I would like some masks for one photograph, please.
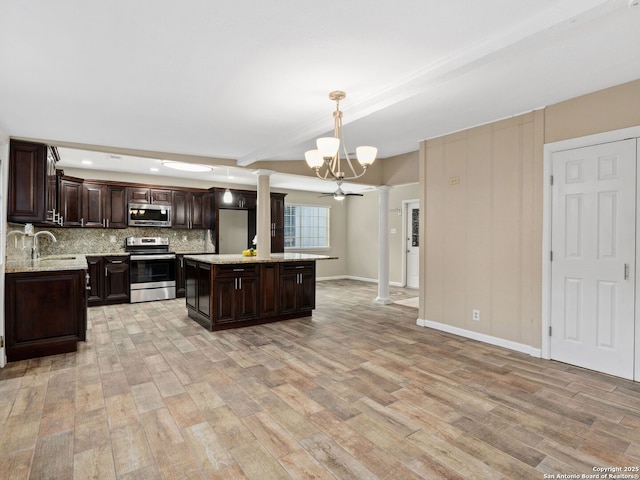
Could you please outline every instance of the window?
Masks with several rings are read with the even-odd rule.
[[[285,207],[285,225],[284,236],[285,248],[290,249],[325,249],[329,248],[329,217],[330,207],[326,206],[303,205],[297,204],[287,204]]]

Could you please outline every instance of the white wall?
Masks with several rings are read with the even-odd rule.
[[[348,242],[347,259],[347,270],[349,276],[355,277],[372,281],[377,281],[378,273],[378,239],[379,217],[379,195],[377,190],[365,193],[363,197],[352,197],[348,199],[348,222],[346,226]],[[404,285],[405,281],[402,266],[405,252],[404,243],[403,218],[402,214],[403,202],[407,200],[418,200],[420,193],[419,183],[409,185],[392,187],[389,194],[389,210],[388,215],[389,233],[389,280],[392,285]]]

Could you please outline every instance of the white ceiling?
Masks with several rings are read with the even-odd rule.
[[[332,129],[330,91],[340,89],[348,93],[343,103],[345,136],[350,151],[363,144],[377,146],[382,158],[417,150],[419,141],[535,109],[586,93],[640,78],[640,7],[631,7],[635,0],[463,0],[327,0],[320,2],[293,0],[245,0],[239,3],[207,0],[112,0],[104,3],[81,0],[0,0],[0,130],[11,136],[128,149],[231,159],[250,169],[253,161],[301,159],[317,138]],[[130,157],[121,168],[149,170],[142,160]],[[308,189],[327,190],[324,184]],[[116,168],[111,157],[106,168]]]

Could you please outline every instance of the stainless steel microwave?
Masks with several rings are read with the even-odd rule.
[[[167,227],[171,227],[171,206],[165,205],[150,204],[130,203],[128,211],[128,226],[144,226]]]

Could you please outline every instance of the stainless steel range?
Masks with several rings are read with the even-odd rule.
[[[130,275],[131,303],[171,299],[176,298],[176,254],[169,251],[169,239],[165,237],[126,237],[125,250],[130,253]]]

